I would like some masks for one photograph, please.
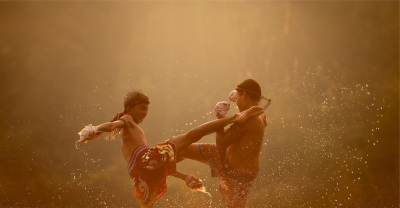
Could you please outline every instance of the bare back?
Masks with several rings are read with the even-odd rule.
[[[240,172],[248,174],[252,174],[256,173],[260,170],[259,157],[263,142],[264,130],[264,123],[260,117],[257,117],[250,119],[246,122],[249,127],[248,131],[237,141],[231,144],[228,148],[226,153],[229,164],[236,170]]]
[[[142,144],[147,145],[145,135],[141,128],[135,123],[130,115],[125,115],[120,118],[126,122],[126,126],[125,127],[121,129],[121,143],[122,153],[127,163],[129,162],[132,153],[135,149],[137,146],[142,145]]]

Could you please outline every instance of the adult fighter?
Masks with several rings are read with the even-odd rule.
[[[191,144],[179,153],[178,163],[186,158],[201,162],[210,166],[212,175],[219,178],[219,186],[220,192],[226,207],[233,208],[244,208],[253,182],[259,174],[260,168],[259,157],[263,142],[264,129],[267,125],[267,117],[263,114],[257,117],[255,116],[248,119],[244,122],[236,122],[226,130],[222,127],[216,131],[216,144]],[[271,101],[262,95],[259,83],[252,79],[248,79],[237,85],[236,89],[230,93],[230,100],[236,102],[240,112],[245,112],[259,105],[262,98],[268,102],[264,105],[264,109],[268,107]],[[229,109],[229,102],[218,102],[215,110],[219,119],[223,119]]]
[[[205,135],[218,131],[228,125],[234,123],[243,123],[247,120],[257,116],[264,112],[264,108],[255,106],[231,117],[218,119],[201,125],[184,134],[171,138],[163,143],[159,143],[154,147],[147,146],[146,137],[139,125],[146,117],[150,103],[149,98],[141,91],[133,90],[127,93],[124,99],[124,111],[116,115],[111,122],[104,123],[97,126],[88,125],[79,133],[81,142],[85,143],[89,140],[96,139],[103,132],[109,132],[106,138],[110,137],[114,138],[116,133],[121,134],[121,146],[123,156],[127,163],[127,168],[135,188],[135,195],[141,207],[153,207],[154,203],[164,194],[167,188],[166,181],[166,176],[173,175],[186,181],[187,185],[193,189],[202,187],[201,181],[191,175],[187,175],[176,171],[176,158],[185,147],[201,139]]]

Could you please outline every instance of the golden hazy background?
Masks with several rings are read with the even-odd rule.
[[[250,193],[247,207],[398,207],[399,198],[399,1],[380,2],[342,1],[326,2],[292,1],[288,2],[268,1],[117,1],[25,1],[15,2],[1,1],[0,6],[0,74],[1,80],[0,201],[0,207],[138,207],[131,182],[120,149],[119,135],[115,141],[98,140],[75,146],[79,131],[87,124],[97,125],[112,119],[115,114],[123,110],[123,96],[129,88],[142,89],[151,99],[148,115],[142,126],[150,146],[187,131],[197,125],[215,119],[213,111],[216,102],[228,99],[228,93],[244,79],[253,78],[261,84],[263,93],[273,100],[266,112],[273,122],[266,129],[261,157],[261,171]],[[177,169],[201,178],[212,196],[190,191],[182,181],[168,177],[168,192],[156,203],[157,207],[223,207],[216,178],[211,178],[209,167],[189,160],[179,164]],[[209,135],[199,142],[215,142],[214,135]],[[233,104],[229,116],[238,111]]]

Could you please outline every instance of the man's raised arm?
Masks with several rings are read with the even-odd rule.
[[[217,132],[216,139],[216,147],[218,150],[222,150],[225,149],[238,140],[243,137],[243,136],[248,130],[249,122],[246,122],[241,124],[237,123],[232,124],[227,130]]]

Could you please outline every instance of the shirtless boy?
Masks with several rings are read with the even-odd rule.
[[[180,152],[178,162],[186,158],[192,159],[206,164],[211,167],[213,177],[218,177],[220,190],[225,205],[230,208],[244,208],[246,204],[248,195],[253,182],[259,174],[260,166],[259,157],[263,142],[264,129],[267,125],[265,114],[258,117],[251,117],[245,122],[240,123],[236,122],[225,131],[223,127],[218,130],[216,136],[216,144],[191,144]],[[236,89],[236,103],[241,113],[245,111],[259,105],[262,96],[260,86],[255,80],[247,79],[238,85]],[[217,118],[226,119],[221,116],[217,113]]]
[[[141,207],[152,207],[159,197],[163,195],[167,189],[166,182],[166,176],[173,175],[187,181],[188,187],[195,188],[196,184],[202,186],[201,181],[191,176],[176,171],[176,156],[187,146],[199,140],[204,136],[224,128],[226,125],[234,123],[244,123],[246,120],[259,115],[263,113],[264,108],[260,107],[254,107],[244,112],[228,118],[223,118],[203,124],[195,128],[184,134],[172,138],[151,148],[147,144],[144,133],[138,124],[142,123],[148,112],[149,99],[143,92],[135,90],[128,93],[124,99],[124,111],[116,115],[112,121],[96,126],[86,126],[80,133],[80,141],[85,143],[89,140],[95,139],[103,132],[109,132],[107,136],[113,136],[117,133],[121,133],[121,146],[123,156],[127,163],[128,171],[135,187],[135,195]]]

